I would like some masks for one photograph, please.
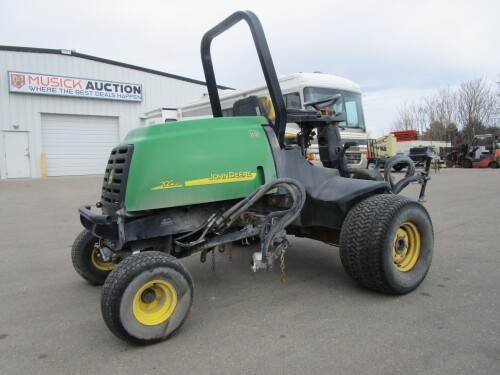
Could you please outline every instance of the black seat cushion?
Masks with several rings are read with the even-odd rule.
[[[354,204],[373,193],[383,193],[389,191],[389,186],[387,182],[383,181],[363,180],[340,177],[338,169],[325,168],[313,165],[304,158],[301,153],[299,148],[281,150],[281,159],[279,177],[287,177],[298,180],[304,185],[309,200],[313,200],[315,204],[340,209],[345,215]]]

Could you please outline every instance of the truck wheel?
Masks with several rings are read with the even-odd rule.
[[[154,251],[148,251],[127,257],[112,271],[104,284],[101,299],[101,309],[104,320],[109,329],[120,339],[133,343],[145,345],[163,341],[176,331],[184,322],[188,315],[192,305],[194,294],[193,281],[186,267],[169,254]]]
[[[372,170],[378,169],[377,168],[376,162],[372,161],[369,161],[367,165],[367,169]]]
[[[76,238],[73,244],[71,254],[72,262],[75,269],[82,278],[95,285],[102,285],[111,271],[117,264],[113,262],[105,262],[101,259],[98,251],[96,247],[98,240],[91,232],[86,229],[84,229]]]
[[[340,256],[344,269],[358,284],[372,290],[389,294],[406,294],[416,289],[425,278],[430,267],[433,251],[433,226],[427,210],[420,204],[408,198],[396,195],[383,194],[371,197],[362,201],[350,210],[342,226],[340,238]]]

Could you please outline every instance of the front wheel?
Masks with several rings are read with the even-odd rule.
[[[104,320],[109,329],[119,338],[129,342],[145,345],[163,341],[176,331],[184,322],[188,315],[192,305],[194,294],[193,281],[188,271],[183,264],[170,255],[155,251],[148,251],[126,257],[111,273],[104,284],[101,299],[101,309]]]
[[[98,240],[91,232],[86,229],[84,229],[76,238],[73,244],[71,254],[72,262],[75,269],[82,278],[95,285],[102,285],[111,271],[117,264],[113,262],[105,262],[101,257],[97,248]]]
[[[489,168],[496,169],[500,168],[499,167],[498,163],[495,161],[494,161],[489,164]]]
[[[342,226],[340,238],[340,257],[345,270],[360,285],[372,290],[389,294],[406,294],[417,288],[427,275],[432,259],[434,238],[432,222],[426,209],[419,203],[408,198],[396,195],[385,194],[368,198],[362,201],[350,210]]]

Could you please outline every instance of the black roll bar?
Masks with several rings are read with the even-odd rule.
[[[222,111],[212,61],[210,49],[212,40],[217,36],[224,32],[242,20],[246,21],[251,31],[262,69],[270,95],[275,111],[276,117],[274,129],[281,147],[284,148],[284,140],[287,118],[285,105],[272,59],[262,26],[256,15],[250,11],[237,11],[204,34],[201,44],[201,55],[203,67],[213,114],[214,117],[222,117]]]

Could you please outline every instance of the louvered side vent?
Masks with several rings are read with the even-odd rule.
[[[105,172],[102,190],[101,201],[103,208],[103,213],[110,214],[123,207],[125,197],[128,175],[133,152],[133,145],[127,145],[123,146],[119,146],[112,150]]]

